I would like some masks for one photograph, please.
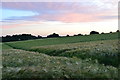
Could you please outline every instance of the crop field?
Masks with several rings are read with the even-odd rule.
[[[3,43],[0,44],[0,46],[3,48],[0,48],[4,50],[5,49],[11,49],[13,48]]]
[[[6,44],[8,44],[12,46],[13,47],[23,49],[29,49],[29,48],[38,46],[53,45],[64,44],[71,43],[86,42],[94,41],[107,40],[118,39],[120,36],[117,35],[120,33],[113,33],[109,34],[111,33],[106,33],[106,34],[92,35],[81,36],[67,37],[53,38],[44,39],[40,39],[36,40],[38,39],[34,40],[22,41],[11,42]]]
[[[3,79],[12,78],[60,78],[64,79],[67,78],[91,78],[114,79],[118,79],[118,69],[120,68],[119,63],[119,56],[120,54],[118,46],[119,42],[119,38],[118,33],[109,33],[109,34],[89,35],[84,36],[64,37],[58,38],[38,39],[34,40],[22,41],[10,42],[2,43],[2,48],[3,48],[2,52],[3,68]]]

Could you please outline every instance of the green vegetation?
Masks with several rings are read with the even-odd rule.
[[[2,50],[2,43],[0,43],[0,50]]]
[[[23,41],[11,42],[4,43],[2,44],[3,48],[3,78],[118,78],[118,73],[117,71],[119,67],[119,60],[118,56],[120,55],[120,52],[118,52],[118,43],[119,45],[118,38],[118,33],[109,33],[111,34],[106,34],[79,36],[69,37],[53,38],[34,40]]]
[[[4,43],[1,43],[0,46],[1,44],[1,49],[4,49],[2,50],[7,49],[11,49],[13,48],[9,46]]]
[[[43,54],[35,52],[31,52],[22,50],[18,50],[12,49],[14,50],[7,50],[3,51],[3,76],[4,80],[6,78],[117,78],[117,68],[110,66],[106,66],[99,64],[100,63],[90,61],[90,59],[83,60],[76,58],[57,57],[50,56]]]
[[[58,56],[71,57],[75,57],[83,59],[90,58],[93,60],[98,60],[98,62],[102,64],[116,66],[117,68],[118,64],[118,40],[105,40],[103,41],[98,41],[90,42],[76,43],[66,44],[54,45],[44,46],[36,47],[32,47],[30,50],[32,51],[45,53],[45,54],[53,56]]]
[[[109,40],[118,39],[119,35],[118,37],[118,33],[110,33],[112,34],[106,33],[108,34],[102,34],[90,35],[82,36],[68,37],[55,38],[41,39],[37,40],[39,39],[33,40],[23,41],[9,42],[7,43],[10,45],[16,48],[24,49],[28,49],[32,47],[40,46],[51,45],[63,44],[72,43],[85,42],[94,41],[105,40]]]

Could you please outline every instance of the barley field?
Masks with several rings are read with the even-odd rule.
[[[3,70],[2,68],[3,76],[2,74],[3,79],[16,78],[28,78],[32,79],[37,78],[35,79],[42,78],[50,80],[48,79],[50,78],[54,79],[58,78],[60,79],[73,78],[89,78],[89,79],[93,78],[97,79],[98,78],[111,80],[109,79],[118,79],[118,69],[120,68],[119,63],[119,56],[120,54],[118,44],[119,46],[119,38],[118,33],[106,33],[108,34],[91,35],[81,36],[67,37],[53,38],[34,40],[21,41],[11,42],[1,43],[2,47],[2,58]]]

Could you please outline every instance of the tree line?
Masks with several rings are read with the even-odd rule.
[[[38,36],[34,36],[30,34],[23,34],[15,35],[9,36],[11,35],[6,35],[5,37],[1,36],[3,37],[0,37],[0,41],[3,42],[17,41],[29,40],[36,39],[50,38],[61,37],[63,36],[59,36],[59,34],[54,33],[47,36],[48,37],[43,37],[39,35]],[[96,34],[100,34],[99,32],[95,31],[91,31],[90,34],[91,35]],[[76,35],[72,35],[75,36],[85,36],[82,34],[78,34]],[[69,35],[64,36],[67,37],[69,37]],[[118,32],[119,32],[119,30],[115,31]],[[104,34],[103,31],[101,34]],[[112,33],[111,31],[110,33]]]

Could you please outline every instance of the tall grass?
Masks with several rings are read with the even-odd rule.
[[[107,78],[118,78],[117,74],[118,76],[117,68],[110,66],[105,66],[100,64],[96,62],[93,62],[89,59],[84,60],[76,58],[57,57],[50,56],[43,54],[35,52],[31,52],[22,50],[8,49],[3,51],[3,79],[18,78],[32,78],[30,79],[39,78],[73,78]]]
[[[118,39],[119,35],[118,37],[118,33],[110,33],[112,34],[108,33],[110,34],[98,34],[94,35],[80,36],[69,37],[55,38],[41,39],[37,40],[39,39],[35,40],[22,41],[10,42],[6,43],[8,44],[18,48],[23,48],[21,49],[25,48],[23,49],[28,49],[32,47],[40,46],[51,45],[65,44],[72,43],[85,42],[96,41],[105,40],[109,40]]]

